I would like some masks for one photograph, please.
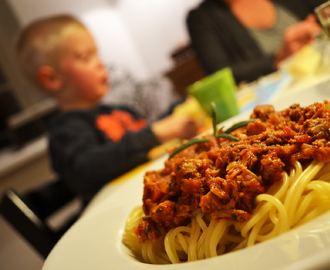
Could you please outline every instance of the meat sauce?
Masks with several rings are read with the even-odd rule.
[[[284,171],[288,171],[291,162],[298,160],[303,164],[308,164],[313,159],[325,162],[330,162],[330,102],[324,100],[324,103],[316,103],[304,108],[297,104],[276,113],[272,105],[257,106],[249,118],[258,120],[230,133],[239,139],[238,143],[233,141],[208,135],[209,142],[192,145],[165,162],[165,167],[158,171],[150,171],[145,174],[144,179],[143,210],[146,215],[134,231],[141,243],[149,239],[154,241],[172,228],[188,223],[194,209],[199,208],[214,219],[222,219],[244,221],[250,219],[254,206],[254,201],[257,195],[265,192],[275,182],[282,181]]]

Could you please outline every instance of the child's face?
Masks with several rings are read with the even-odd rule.
[[[58,68],[58,72],[61,78],[63,84],[63,88],[67,91],[71,99],[78,103],[89,105],[96,105],[100,99],[108,92],[108,81],[107,72],[102,62],[99,57],[95,43],[93,38],[87,30],[80,28],[66,36],[60,46],[61,54]]]

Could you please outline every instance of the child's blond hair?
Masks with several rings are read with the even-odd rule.
[[[56,66],[59,55],[58,46],[63,38],[70,29],[82,28],[86,29],[86,27],[76,18],[70,15],[58,15],[60,16],[48,17],[35,21],[22,30],[17,40],[16,49],[18,60],[25,74],[31,80],[36,83],[36,76],[39,68],[44,65]]]

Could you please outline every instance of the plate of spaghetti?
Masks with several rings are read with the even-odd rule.
[[[305,106],[295,103],[285,109],[277,110],[271,105],[260,105],[247,115],[240,115],[224,122],[216,128],[216,132],[205,133],[196,141],[179,150],[173,149],[172,155],[162,157],[149,165],[127,182],[118,187],[91,213],[77,222],[59,242],[46,261],[43,269],[56,269],[49,267],[54,260],[59,269],[149,269],[200,269],[204,267],[210,269],[306,269],[323,269],[330,266],[330,138],[330,102],[325,100]],[[247,118],[254,120],[236,125]]]

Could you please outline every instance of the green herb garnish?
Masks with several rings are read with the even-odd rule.
[[[229,133],[235,130],[248,125],[249,123],[253,123],[257,120],[255,119],[250,119],[248,120],[242,121],[233,125],[233,126],[229,128],[225,131],[223,132],[225,133]]]
[[[223,138],[228,139],[234,141],[239,141],[239,139],[229,134],[231,132],[235,130],[245,126],[256,121],[256,119],[252,119],[240,122],[235,124],[231,127],[225,131],[222,132],[222,131],[224,127],[221,127],[218,131],[217,128],[217,117],[216,106],[214,102],[211,102],[211,110],[213,129],[214,137],[217,138]],[[181,145],[177,148],[170,154],[169,159],[171,158],[178,153],[192,145],[196,144],[209,142],[209,139],[203,138],[194,138],[185,143]]]
[[[195,138],[191,140],[190,140],[187,142],[181,145],[177,148],[170,154],[169,159],[171,158],[178,153],[192,145],[206,142],[209,142],[209,139],[203,138]]]
[[[211,112],[212,118],[213,130],[215,138],[217,136],[219,132],[217,130],[217,119],[216,104],[213,102],[211,102]]]
[[[239,141],[239,139],[229,134],[225,133],[220,133],[216,135],[215,138],[224,138],[234,141]]]

